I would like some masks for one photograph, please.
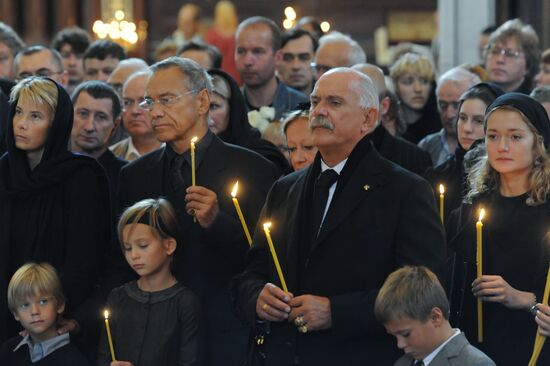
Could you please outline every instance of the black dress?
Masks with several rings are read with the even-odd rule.
[[[84,305],[93,291],[100,269],[100,257],[109,240],[110,222],[109,194],[105,172],[93,158],[70,153],[67,148],[73,121],[73,106],[67,93],[62,87],[56,84],[58,89],[58,102],[45,144],[43,156],[39,164],[31,171],[24,151],[15,147],[13,128],[13,115],[17,101],[11,107],[7,133],[7,153],[0,158],[0,254],[0,291],[4,295],[8,283],[15,270],[28,261],[49,262],[58,270],[66,298],[66,317],[77,319],[81,324],[88,315]],[[0,296],[0,341],[5,340],[8,335],[14,335],[21,329],[8,312],[5,296]]]
[[[527,311],[508,308],[499,303],[483,302],[484,342],[480,344],[477,340],[477,312],[476,299],[471,292],[471,284],[476,276],[475,258],[476,246],[475,224],[480,206],[484,207],[487,213],[483,225],[483,273],[487,275],[499,275],[515,289],[535,293],[539,302],[542,300],[548,266],[547,242],[545,236],[550,226],[550,204],[535,206],[526,206],[526,194],[516,197],[505,197],[494,191],[475,200],[473,204],[464,204],[452,214],[448,226],[449,245],[456,251],[456,263],[451,296],[451,320],[453,325],[463,330],[471,343],[483,351],[500,366],[527,365],[532,352],[537,327],[532,315]],[[550,365],[550,353],[546,347],[538,361],[540,365]]]
[[[158,365],[191,366],[202,365],[200,348],[202,340],[201,317],[201,312],[198,299],[192,291],[178,283],[171,287],[160,291],[152,292],[141,291],[135,281],[117,288],[112,291],[107,301],[107,308],[111,310],[112,317],[110,323],[115,353],[117,360],[132,362],[133,366],[154,366]],[[106,330],[102,329],[101,341],[99,351],[98,365],[110,366],[111,358],[107,340]]]

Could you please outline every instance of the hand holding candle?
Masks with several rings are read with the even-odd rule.
[[[476,260],[477,274],[477,278],[479,278],[483,275],[482,266],[483,262],[482,258],[482,231],[483,225],[482,221],[485,215],[485,211],[482,207],[479,214],[479,218],[476,224]],[[477,306],[478,328],[478,342],[481,343],[483,342],[483,307],[481,299],[478,296],[477,301]]]
[[[231,193],[232,199],[233,202],[239,218],[247,239],[249,246],[253,245],[252,244],[252,239],[248,228],[246,223],[242,212],[238,201],[236,195],[237,195],[238,187],[238,180],[235,184]]]
[[[105,321],[105,325],[107,333],[109,346],[112,360],[113,362],[116,361],[115,353],[112,338],[109,322],[109,311],[105,309],[104,313]]]
[[[544,345],[546,338],[537,331],[535,339],[533,352],[530,360],[528,366],[536,366],[540,353]],[[549,266],[545,288],[543,296],[542,303],[548,305],[548,300],[550,293],[550,266]]]
[[[282,272],[274,246],[273,241],[272,241],[269,228],[271,227],[271,222],[268,222],[263,224],[263,226],[267,241],[274,261],[278,276],[280,280],[283,290],[288,293],[288,289]]]
[[[439,185],[440,197],[440,218],[443,224],[444,220],[444,197],[445,189],[443,184],[441,184]]]

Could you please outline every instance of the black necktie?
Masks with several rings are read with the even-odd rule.
[[[183,176],[182,169],[183,164],[185,163],[185,158],[181,155],[176,155],[172,160],[170,170],[170,181],[173,189],[176,194],[185,194],[184,190],[186,186]]]
[[[323,220],[323,216],[327,203],[329,192],[330,187],[338,180],[339,175],[332,169],[327,169],[316,179],[314,188],[313,199],[313,225],[312,229],[313,239],[314,241],[317,237]]]
[[[424,366],[424,362],[421,360],[414,360],[412,364],[410,365],[413,366]]]

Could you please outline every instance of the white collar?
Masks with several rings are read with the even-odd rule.
[[[428,366],[430,363],[444,347],[446,344],[450,342],[453,338],[457,336],[461,333],[460,329],[456,328],[453,328],[453,335],[450,337],[443,343],[438,347],[431,353],[422,360],[423,361],[425,366]]]
[[[328,169],[333,169],[337,173],[340,175],[348,159],[347,157],[346,159],[345,159],[334,166],[333,167],[329,167],[321,158],[321,172],[323,172]]]

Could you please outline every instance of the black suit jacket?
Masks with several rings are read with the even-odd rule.
[[[263,157],[247,149],[224,143],[214,135],[212,140],[196,172],[197,185],[205,187],[217,193],[217,197],[220,208],[219,214],[210,228],[202,229],[185,211],[184,192],[178,197],[167,195],[164,179],[168,176],[165,148],[161,148],[146,155],[125,166],[121,171],[119,196],[122,209],[142,199],[164,196],[174,205],[180,221],[181,229],[174,266],[178,280],[197,294],[202,302],[205,318],[209,364],[236,365],[242,362],[246,340],[246,329],[232,313],[227,289],[230,279],[244,269],[246,251],[249,247],[229,193],[235,181],[239,180],[239,192],[238,199],[249,228],[253,230],[270,187],[277,177],[275,166]],[[237,329],[240,334],[230,333]]]
[[[393,136],[381,125],[375,129],[371,136],[374,146],[383,157],[416,174],[422,175],[432,166],[431,155],[417,146],[402,138],[397,136]]]
[[[307,260],[298,260],[300,241],[305,239],[303,227],[311,214],[307,194],[320,169],[320,155],[308,169],[283,177],[274,184],[262,212],[262,219],[273,221],[271,233],[289,289],[294,295],[309,294],[328,297],[331,301],[332,329],[310,332],[304,335],[298,333],[295,326],[287,322],[271,323],[270,333],[266,338],[267,366],[275,365],[280,366],[293,365],[295,355],[299,356],[300,365],[390,365],[400,356],[394,342],[375,320],[373,310],[378,290],[389,273],[405,264],[426,265],[437,272],[441,271],[445,256],[445,244],[442,226],[437,214],[431,189],[425,180],[386,160],[364,139],[363,151],[358,151],[359,162],[343,182],[344,169],[337,184],[336,192],[318,237],[312,244]],[[248,258],[246,271],[235,279],[232,285],[236,307],[242,317],[253,324],[256,319],[256,303],[259,293],[267,281],[280,285],[263,232],[257,231]]]

